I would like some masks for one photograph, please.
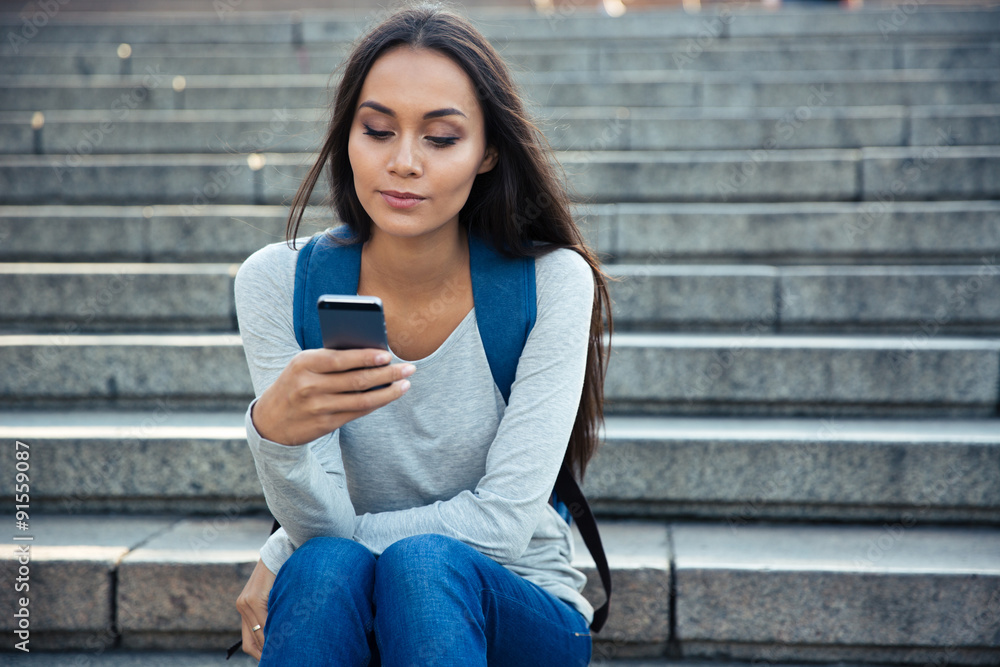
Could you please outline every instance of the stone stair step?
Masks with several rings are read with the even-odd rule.
[[[758,332],[847,332],[928,334],[994,334],[1000,327],[1000,291],[995,288],[1000,270],[995,261],[977,266],[820,266],[607,264],[616,330],[679,331],[739,331],[749,324]],[[239,265],[191,263],[21,263],[0,263],[0,279],[3,308],[0,312],[0,332],[22,332],[237,331],[232,282]]]
[[[538,123],[552,145],[559,150],[703,150],[757,149],[771,144],[784,149],[825,148],[849,148],[941,145],[940,128],[957,145],[1000,145],[999,105],[970,105],[915,107],[834,107],[817,109],[801,122],[792,110],[781,108],[742,109],[727,107],[701,108],[545,108]],[[45,113],[42,132],[32,131],[32,112],[0,112],[0,137],[5,137],[0,153],[66,155],[152,153],[198,153],[307,152],[320,145],[328,120],[321,109],[227,110],[224,117],[206,110],[136,110],[117,121],[109,111],[57,111]],[[805,125],[809,131],[796,131]]]
[[[1000,146],[954,146],[942,138],[937,146],[892,148],[726,151],[569,151],[556,153],[577,195],[596,203],[643,202],[866,201],[885,200],[1000,199]],[[296,153],[261,153],[257,172],[250,168],[251,156],[218,154],[73,155],[62,156],[28,155],[7,156],[0,166],[0,203],[22,205],[36,202],[94,204],[180,204],[188,215],[209,204],[277,204],[290,202],[313,160],[312,155]],[[316,185],[311,202],[319,204],[327,192],[322,180]]]
[[[711,524],[671,525],[676,606],[676,637],[686,657],[737,659],[772,662],[794,660],[929,663],[994,664],[1000,656],[1000,638],[996,622],[1000,597],[1000,533],[997,529],[943,528],[901,524],[872,527],[806,525],[744,526],[734,530]]]
[[[924,336],[921,332],[907,336],[877,336],[771,335],[766,333],[767,311],[747,323],[740,334],[663,334],[621,333],[614,336],[605,390],[612,414],[801,416],[882,417],[987,417],[995,414],[998,395],[1000,338],[984,339]]]
[[[868,7],[845,13],[837,7],[782,8],[781,13],[758,7],[713,9],[711,14],[676,9],[630,12],[613,20],[603,12],[570,5],[543,16],[531,11],[469,11],[480,30],[493,41],[526,40],[632,39],[680,38],[811,37],[850,35],[902,39],[920,36],[962,35],[995,35],[1000,29],[1000,13],[992,7],[921,7],[921,11],[906,13],[899,7]],[[312,10],[297,12],[206,11],[203,16],[161,14],[141,18],[96,16],[85,18],[69,9],[52,16],[38,11],[40,28],[33,30],[11,15],[0,16],[0,32],[14,32],[28,41],[64,43],[82,42],[129,43],[279,43],[310,44],[354,39],[363,22],[374,20],[374,16],[359,17],[355,12]],[[9,53],[14,44],[4,45]]]
[[[94,667],[218,667],[219,656],[225,654],[218,651],[142,651],[115,649],[96,654],[84,652],[43,652],[28,656],[10,654],[3,656],[10,659],[9,665],[30,665],[38,667],[62,667],[68,664],[85,663]],[[705,661],[662,658],[636,659],[605,658],[595,654],[590,665],[610,667],[705,667]],[[259,663],[249,656],[241,653],[232,657],[227,664],[242,665],[254,667]],[[727,661],[723,662],[713,661],[713,667],[753,667],[749,662]],[[786,667],[842,667],[838,664],[820,665],[808,663],[800,663]]]
[[[584,490],[598,515],[675,519],[711,519],[736,527],[764,520],[951,523],[986,524],[1000,522],[1000,488],[995,482],[1000,463],[1000,430],[996,419],[962,420],[714,418],[609,416],[603,432],[603,444],[588,470]],[[80,514],[95,512],[217,514],[237,509],[242,513],[267,510],[245,436],[243,411],[193,412],[175,409],[166,402],[153,410],[133,412],[81,411],[38,411],[0,412],[0,438],[24,441],[30,446],[32,466],[43,473],[31,486],[35,512]],[[0,461],[0,474],[14,475],[12,461]]]
[[[862,38],[829,40],[765,39],[692,40],[671,42],[604,39],[585,46],[532,42],[510,42],[498,44],[506,61],[517,69],[532,71],[580,71],[609,72],[639,70],[739,71],[788,70],[991,69],[1000,57],[1000,43],[994,40],[974,41],[965,36],[960,38],[889,43],[882,39]],[[198,75],[317,74],[333,72],[347,55],[348,43],[296,47],[291,44],[250,44],[243,48],[208,44],[200,46],[197,57],[175,44],[135,44],[126,60],[117,54],[118,43],[84,44],[56,44],[32,43],[0,60],[0,74],[26,74],[117,75],[145,71],[148,66],[168,74]]]
[[[207,651],[135,651],[116,649],[109,649],[98,652],[80,651],[66,651],[52,652],[36,651],[28,655],[13,653],[4,654],[5,664],[14,665],[31,665],[35,667],[64,667],[68,665],[90,665],[94,667],[218,667],[220,659],[225,659],[225,650]],[[249,667],[256,667],[259,662],[248,655],[241,653],[235,655],[225,664]],[[645,663],[652,665],[658,663]]]
[[[281,206],[225,205],[207,204],[193,207],[181,205],[133,206],[73,206],[51,205],[29,206],[0,206],[0,260],[13,261],[240,262],[262,246],[283,240],[288,210]],[[319,218],[319,213],[311,207],[303,218],[303,234],[329,226],[329,211],[322,225],[309,223]]]
[[[650,264],[710,263],[715,264],[767,263],[776,264],[858,263],[869,264],[991,264],[1000,247],[1000,201],[909,201],[709,204],[696,203],[578,205],[573,212],[592,244],[608,262]],[[242,205],[71,206],[53,205],[0,206],[0,261],[240,262],[260,247],[284,239],[286,207]],[[306,210],[300,235],[306,236],[331,225],[329,210],[312,206]]]
[[[1000,266],[994,261],[977,266],[820,266],[780,267],[757,265],[651,265],[645,264],[604,265],[608,274],[621,281],[610,285],[616,327],[657,331],[744,330],[748,325],[756,332],[782,333],[803,332],[830,333],[840,332],[899,333],[931,335],[960,333],[994,335],[1000,324]]]
[[[583,210],[583,220],[592,241],[600,251],[620,263],[739,262],[806,263],[862,263],[866,264],[959,262],[973,264],[996,264],[992,258],[1000,251],[1000,201],[940,201],[914,202],[898,200],[891,192],[880,199],[860,202],[744,203],[730,205],[693,203],[597,205]]]
[[[989,417],[995,415],[1000,383],[1000,339],[933,336],[870,336],[774,335],[758,331],[752,321],[741,334],[691,334],[619,333],[614,336],[605,388],[610,413],[747,415],[772,416]],[[176,409],[244,408],[253,396],[243,350],[237,334],[60,334],[0,334],[0,364],[14,371],[0,379],[0,395],[8,407],[142,408],[166,403]]]
[[[33,598],[32,649],[80,648],[82,640],[93,642],[95,630],[114,640],[113,628],[120,630],[120,646],[125,649],[194,650],[223,649],[239,637],[239,617],[234,604],[258,558],[258,550],[270,532],[271,518],[244,516],[237,510],[210,518],[91,516],[46,515],[31,520],[32,577],[42,578],[72,577],[72,570],[92,570],[76,578],[72,601],[63,599],[59,588]],[[615,581],[616,613],[598,638],[615,644],[624,653],[657,655],[663,652],[669,633],[670,568],[667,526],[658,523],[609,521],[602,523],[602,535]],[[597,602],[602,595],[593,564],[577,534],[577,566],[589,575],[588,595]],[[0,567],[9,572],[18,564],[9,554],[0,555]],[[13,586],[0,594],[7,608],[15,608]],[[85,617],[77,613],[85,605],[95,605]],[[5,631],[11,630],[12,620],[4,619],[0,624]],[[145,531],[125,530],[147,523]],[[113,602],[107,586],[114,581]],[[115,523],[117,530],[101,530]],[[105,546],[100,551],[90,544]]]
[[[3,655],[10,666],[29,665],[36,667],[63,667],[70,664],[86,664],[95,667],[218,667],[220,657],[225,655],[223,651],[144,651],[116,649],[103,651],[99,654],[84,652],[39,652],[26,657],[16,653]],[[688,661],[663,658],[639,659],[625,659],[605,658],[595,655],[591,664],[596,666],[617,667],[704,667],[704,661]],[[226,664],[253,667],[259,663],[247,654],[239,653],[230,658]],[[753,667],[748,663],[727,662],[712,664],[718,667]],[[823,666],[801,664],[793,667],[819,667]],[[840,667],[835,664],[826,667]]]
[[[1000,547],[1000,532],[995,528],[765,524],[730,527],[718,524],[602,521],[601,530],[616,581],[615,610],[605,631],[596,636],[595,655],[632,657],[664,655],[669,640],[686,656],[759,659],[763,651],[779,651],[782,660],[898,660],[904,655],[932,660],[946,651],[962,664],[989,664],[1000,654],[995,625],[991,623],[1000,575],[995,555]],[[76,648],[102,631],[107,642],[118,628],[122,649],[219,650],[238,635],[239,619],[233,603],[249,575],[269,528],[270,519],[224,514],[213,518],[88,516],[43,516],[32,520],[32,576],[49,581],[63,576],[76,583],[74,591],[53,587],[51,597],[35,596],[31,648]],[[575,564],[594,578],[592,562],[579,542]],[[0,565],[9,571],[17,562],[5,553]],[[874,610],[883,610],[884,623],[872,623]],[[107,585],[113,580],[113,603]]]
[[[611,98],[625,106],[710,107],[784,107],[794,110],[827,106],[942,105],[1000,103],[1000,71],[985,69],[951,70],[887,70],[861,71],[810,71],[708,72],[663,70],[628,72],[538,72],[516,76],[529,102],[543,106],[602,106]],[[151,66],[142,71],[126,76],[104,75],[81,76],[57,75],[0,76],[0,89],[9,91],[0,102],[0,110],[115,109],[121,113],[134,109],[216,109],[271,108],[278,99],[288,108],[326,107],[338,80],[326,74],[300,75],[185,75],[182,90],[174,90],[175,76]]]
[[[0,319],[0,330],[44,330],[66,332],[89,331],[236,331],[236,317],[232,283],[239,265],[233,264],[198,264],[19,263],[0,265],[0,280],[4,306]]]

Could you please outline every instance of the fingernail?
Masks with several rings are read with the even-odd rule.
[[[389,363],[391,359],[390,355],[386,352],[381,352],[376,355],[375,360],[375,364],[385,364]]]
[[[407,364],[402,367],[401,372],[402,377],[407,377],[413,374],[416,370],[414,365],[411,364]]]
[[[411,383],[407,380],[403,380],[400,384],[400,388],[402,393],[406,393],[410,387]]]

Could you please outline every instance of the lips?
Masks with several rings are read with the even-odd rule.
[[[395,198],[404,199],[423,199],[425,198],[416,194],[408,192],[388,191],[380,191],[384,194],[391,196]]]
[[[409,208],[423,201],[425,198],[413,193],[393,191],[379,191],[385,201],[393,208]]]

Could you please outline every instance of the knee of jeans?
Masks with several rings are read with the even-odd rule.
[[[310,587],[340,583],[368,571],[373,575],[375,562],[373,554],[361,544],[349,539],[324,536],[309,539],[297,548],[281,567],[278,574],[284,581],[285,585],[306,586]],[[352,577],[335,576],[339,572],[351,573]]]
[[[404,572],[420,571],[426,573],[437,570],[452,570],[471,555],[471,547],[453,538],[438,534],[421,534],[401,539],[386,548],[379,557],[376,565],[377,571],[381,574],[389,570]]]

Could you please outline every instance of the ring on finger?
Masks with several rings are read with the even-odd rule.
[[[253,632],[257,632],[256,631],[261,629],[261,625],[259,624],[256,625],[251,628],[252,633]]]

